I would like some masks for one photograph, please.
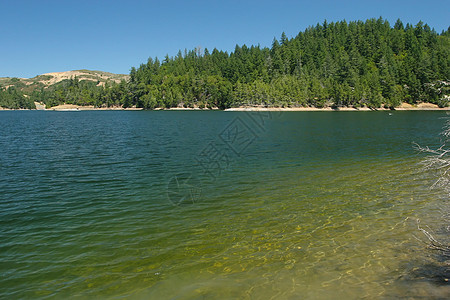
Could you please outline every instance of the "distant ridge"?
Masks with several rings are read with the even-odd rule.
[[[113,107],[153,109],[254,108],[328,108],[335,110],[347,108],[362,109],[396,109],[406,102],[415,109],[422,103],[431,103],[435,107],[422,107],[429,109],[450,107],[450,30],[438,33],[422,22],[412,25],[398,19],[394,25],[381,18],[362,21],[343,21],[319,24],[310,27],[290,38],[283,32],[279,40],[274,39],[271,47],[236,45],[235,50],[229,53],[215,48],[211,51],[197,48],[183,53],[179,51],[176,57],[166,56],[163,61],[153,57],[136,67],[131,67],[129,76],[96,71],[83,70],[43,74],[30,79],[6,78],[0,80],[0,106],[8,109],[35,108],[34,101],[50,107],[65,105],[92,106],[96,108]],[[120,79],[128,79],[117,84]]]
[[[37,89],[46,88],[63,81],[76,78],[80,81],[84,80],[98,82],[97,86],[104,85],[108,82],[112,82],[119,83],[123,80],[128,81],[130,75],[120,74],[116,74],[102,71],[81,69],[83,70],[76,70],[60,72],[55,72],[47,73],[30,78],[0,77],[0,88],[2,87],[7,88],[13,86],[24,92],[24,94],[28,94]]]

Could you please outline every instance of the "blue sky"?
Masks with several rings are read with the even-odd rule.
[[[291,38],[307,27],[324,21],[359,20],[382,17],[393,24],[398,17],[405,23],[415,24],[420,20],[427,23],[439,33],[450,25],[450,0],[406,1],[402,0],[378,1],[327,1],[323,0],[297,1],[272,0],[246,1],[174,1],[126,1],[80,0],[76,1],[54,0],[0,0],[0,77],[32,77],[43,73],[83,69],[100,70],[117,73],[128,73],[131,67],[147,61],[148,57],[175,56],[179,50],[190,49],[197,47],[232,51],[236,44],[270,46],[274,37],[279,38],[283,31]]]

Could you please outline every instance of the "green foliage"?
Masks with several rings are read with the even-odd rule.
[[[33,101],[28,97],[25,97],[23,93],[19,90],[13,86],[6,89],[2,88],[0,88],[0,107],[12,109],[34,109],[36,108]]]
[[[450,77],[450,35],[448,30],[438,34],[427,25],[420,22],[415,26],[397,21],[393,27],[385,20],[378,18],[365,21],[325,23],[310,27],[291,39],[282,33],[280,40],[274,39],[271,47],[236,45],[234,51],[229,53],[216,49],[198,49],[181,51],[174,57],[166,56],[162,62],[155,58],[150,58],[138,67],[131,67],[129,81],[118,84],[108,82],[103,86],[92,81],[71,79],[46,88],[35,89],[30,98],[35,101],[43,102],[50,106],[65,103],[80,105],[138,107],[148,109],[178,107],[212,107],[224,108],[236,106],[313,106],[393,108],[404,102],[412,103],[429,102],[444,106],[448,106]],[[28,105],[16,91],[4,90],[0,105],[7,107]],[[97,76],[99,71],[84,71]]]
[[[144,89],[131,89],[133,104],[142,105],[137,99],[148,94],[151,89],[157,90],[161,94],[151,93],[158,99],[161,107],[186,106],[217,106],[223,108],[234,106],[314,106],[318,107],[331,106],[337,107],[347,106],[379,108],[383,106],[391,108],[398,106],[404,101],[411,103],[428,102],[445,105],[449,89],[432,89],[440,82],[448,82],[450,78],[449,62],[450,52],[448,32],[444,32],[440,35],[421,22],[414,26],[407,24],[405,27],[399,19],[392,28],[386,20],[380,18],[365,21],[329,23],[325,22],[309,28],[290,39],[283,33],[279,41],[275,38],[270,49],[257,46],[236,45],[234,52],[228,53],[215,49],[210,53],[206,48],[203,54],[199,49],[179,53],[175,58],[166,56],[163,62],[150,58],[147,63],[132,69],[130,76],[130,86],[149,85]]]

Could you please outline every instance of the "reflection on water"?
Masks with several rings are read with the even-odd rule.
[[[412,149],[412,141],[427,145],[437,145],[442,113],[424,112],[367,113],[283,113],[266,122],[253,141],[239,155],[229,156],[224,169],[214,179],[203,173],[197,159],[211,141],[218,147],[225,144],[219,135],[238,117],[245,122],[245,116],[238,113],[216,112],[2,112],[0,116],[0,145],[4,152],[0,159],[0,296],[4,298],[57,296],[106,297],[125,297],[150,299],[313,299],[398,298],[444,298],[450,295],[448,283],[448,266],[419,239],[426,240],[417,229],[417,218],[444,238],[440,208],[448,202],[443,191],[429,189],[433,181],[418,169],[419,156]],[[192,176],[192,186],[201,188],[201,196],[182,205],[169,201],[167,187],[174,177],[187,179],[180,174]]]

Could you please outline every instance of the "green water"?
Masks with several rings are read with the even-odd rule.
[[[429,188],[434,180],[431,175],[420,171],[418,164],[423,157],[413,150],[413,143],[432,146],[440,145],[439,136],[447,114],[440,112],[297,112],[273,113],[151,111],[121,112],[15,112],[0,112],[0,298],[118,298],[147,299],[289,299],[444,298],[450,295],[449,285],[439,280],[439,257],[416,238],[425,239],[417,229],[417,218],[445,239],[441,209],[448,201],[444,191]]]

